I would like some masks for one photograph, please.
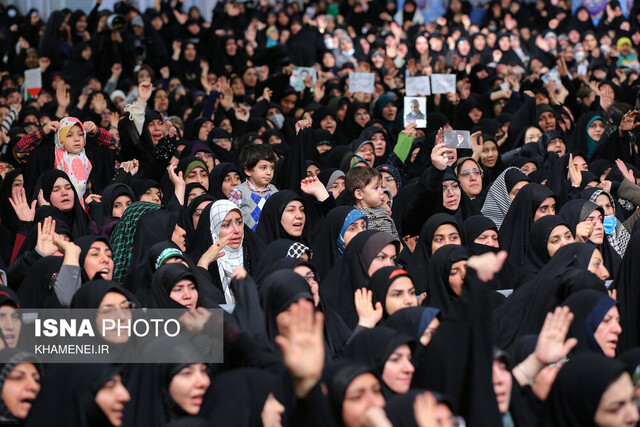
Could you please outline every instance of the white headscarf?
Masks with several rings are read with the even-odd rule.
[[[230,287],[231,277],[234,269],[243,265],[243,247],[241,243],[238,249],[233,249],[226,245],[222,250],[225,254],[223,257],[218,259],[217,263],[225,298],[227,304],[235,304],[235,299]],[[221,225],[225,218],[233,209],[240,213],[242,219],[242,213],[235,203],[228,200],[218,200],[212,204],[210,211],[210,227],[212,238],[214,244],[220,240],[219,236]],[[242,243],[244,239],[244,233],[243,235]]]

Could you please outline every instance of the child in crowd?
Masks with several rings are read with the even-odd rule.
[[[370,167],[355,167],[348,172],[346,176],[346,189],[355,202],[356,209],[365,214],[368,219],[369,229],[388,232],[398,238],[398,234],[393,220],[390,215],[389,210],[384,203],[384,193],[381,184],[381,175],[379,171]]]
[[[243,150],[240,156],[240,160],[247,180],[233,189],[229,194],[229,200],[235,203],[242,211],[245,224],[255,231],[264,205],[267,199],[278,191],[276,187],[270,183],[273,178],[276,158],[273,150],[264,145],[259,144],[257,145],[249,145]]]
[[[83,207],[85,203],[85,197],[94,192],[98,194],[109,184],[106,172],[113,170],[116,156],[120,148],[116,139],[106,130],[89,121],[83,123],[75,117],[66,117],[59,121],[50,121],[45,126],[34,133],[25,135],[13,148],[15,158],[20,162],[25,164],[25,186],[28,190],[32,190],[39,176],[43,173],[52,168],[64,171],[69,177]]]

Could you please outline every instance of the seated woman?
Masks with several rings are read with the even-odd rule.
[[[10,425],[15,424],[20,425],[27,418],[38,395],[41,388],[41,380],[43,373],[43,368],[41,362],[34,356],[28,353],[10,349],[12,350],[3,350],[3,357],[6,361],[2,366],[2,370],[5,374],[0,381],[1,398],[0,403],[0,422]]]
[[[462,245],[463,243],[461,230],[459,224],[453,216],[445,213],[438,213],[429,218],[422,227],[416,247],[411,257],[407,270],[418,285],[417,293],[423,293],[426,289],[426,285],[429,273],[429,260],[439,248],[445,245]]]
[[[49,204],[62,212],[66,223],[74,238],[80,237],[89,233],[89,219],[84,210],[80,200],[69,177],[65,172],[58,170],[50,170],[40,176],[39,185],[39,192],[33,195],[38,197],[38,202],[40,206]]]
[[[211,282],[223,292],[227,304],[232,304],[236,301],[230,287],[230,283],[236,269],[242,266],[250,275],[257,268],[259,256],[263,253],[264,244],[244,223],[241,211],[234,203],[227,200],[218,200],[209,206],[209,213],[205,218],[201,217],[196,234],[197,241],[194,245],[193,256],[200,257],[215,245],[219,245],[224,255],[218,258],[210,258],[205,262],[199,262],[199,267],[207,269],[211,275]]]
[[[196,362],[202,359],[202,355],[190,341],[185,339],[176,344],[175,340],[158,339],[149,344],[142,355],[148,360],[158,360],[169,357],[175,360],[183,360],[183,363],[149,363],[136,365],[132,372],[128,383],[132,399],[132,404],[125,407],[124,424],[134,426],[164,426],[170,421],[194,422],[198,421],[205,396],[211,384],[211,379],[207,364]]]
[[[564,301],[563,305],[568,306],[574,315],[574,319],[569,330],[569,336],[576,338],[578,342],[573,352],[594,352],[612,358],[616,356],[618,337],[622,331],[620,324],[620,316],[616,301],[605,293],[594,290],[583,290],[572,295]]]
[[[424,348],[428,345],[440,324],[439,316],[441,312],[439,309],[431,307],[408,307],[400,309],[391,315],[383,325],[406,335],[414,337]]]
[[[482,214],[494,221],[499,230],[511,204],[522,187],[532,182],[526,173],[517,167],[509,167],[498,176],[489,188],[483,205],[481,210]]]
[[[333,420],[336,425],[343,425],[347,427],[361,426],[360,422],[363,415],[369,408],[381,408],[385,406],[386,400],[382,392],[382,388],[379,376],[373,368],[364,363],[360,363],[344,359],[330,363],[323,373],[328,391],[328,398],[331,405]]]
[[[604,218],[604,209],[599,206],[595,203],[584,199],[576,199],[565,203],[560,212],[560,216],[565,220],[575,235],[576,240],[583,242],[590,242],[598,247],[604,259],[604,264],[609,273],[610,278],[614,279],[617,272],[622,262],[622,258],[612,246],[609,240],[605,238],[605,234],[603,222]]]
[[[306,219],[305,208],[302,202],[302,198],[294,192],[290,190],[284,190],[272,195],[265,203],[256,229],[256,233],[265,242],[271,242],[278,239],[289,239],[309,245],[309,240],[305,230]]]
[[[498,236],[498,230],[494,222],[489,218],[482,215],[476,215],[465,220],[462,228],[466,248],[474,255],[480,255],[486,252],[498,252],[500,248]]]
[[[387,398],[395,394],[403,394],[409,391],[413,374],[415,369],[411,361],[414,343],[414,339],[384,326],[364,330],[353,337],[344,350],[344,356],[352,361],[366,364],[373,367],[375,372],[382,380],[382,392]]]
[[[16,310],[21,308],[17,295],[7,286],[0,288],[0,331],[5,344],[9,348],[15,348],[20,344],[22,348],[26,348],[26,346],[21,345],[20,339],[22,330],[22,314]]]
[[[317,231],[312,238],[311,246],[317,253],[324,254],[313,261],[320,274],[325,276],[335,264],[344,252],[346,247],[353,237],[362,231],[367,230],[368,222],[367,216],[361,212],[351,207],[344,206],[340,206],[331,210],[321,222],[317,226]]]
[[[199,296],[197,279],[189,269],[189,268],[180,263],[172,263],[160,267],[153,276],[153,281],[151,287],[151,298],[149,304],[149,308],[194,308],[202,306]]]
[[[372,275],[381,268],[387,266],[395,266],[401,243],[389,233],[371,230],[367,230],[360,233],[353,238],[342,256],[326,277],[322,281],[320,288],[320,294],[323,301],[330,307],[338,312],[348,326],[353,329],[358,321],[357,314],[353,299],[356,290],[366,286]]]
[[[385,320],[394,313],[406,307],[414,307],[418,305],[419,298],[417,297],[414,284],[410,275],[405,270],[394,267],[383,267],[374,273],[369,283],[369,286],[373,292],[373,304],[381,303],[383,314],[382,318]]]
[[[599,427],[616,426],[634,426],[640,419],[637,403],[634,397],[634,388],[630,375],[625,371],[625,367],[622,363],[597,354],[583,353],[572,356],[559,372],[551,388],[546,404],[546,410],[547,418],[544,424],[554,427],[574,427],[590,425]],[[590,375],[596,371],[599,375]]]
[[[104,189],[99,205],[99,209],[93,206],[98,202],[90,203],[92,221],[90,223],[90,227],[93,234],[102,235],[108,239],[111,233],[128,207],[132,204],[135,199],[133,191],[127,184],[116,183],[108,186]]]
[[[54,418],[56,425],[95,426],[110,426],[119,427],[123,425],[122,419],[125,406],[129,404],[131,397],[127,389],[122,382],[123,365],[92,363],[90,364],[56,364],[50,365],[37,401],[30,412],[29,419],[26,425],[51,425]]]

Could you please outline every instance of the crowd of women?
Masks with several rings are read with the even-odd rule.
[[[635,262],[640,255],[640,159],[638,152],[640,93],[640,9],[633,4],[603,3],[599,12],[558,0],[527,2],[495,0],[483,5],[451,0],[442,18],[425,23],[422,1],[217,2],[210,21],[181,1],[160,1],[144,12],[124,0],[108,11],[98,2],[89,13],[60,9],[43,18],[38,11],[0,5],[0,383],[0,423],[33,426],[339,425],[352,426],[632,426],[640,422],[640,270]],[[118,335],[102,337],[125,363],[45,364],[33,353],[32,326],[22,311],[44,308],[96,309],[99,316],[123,315],[136,308],[172,310],[190,333],[175,343],[161,339],[134,345]],[[456,75],[455,91],[427,96],[427,127],[402,126],[406,78],[439,73]],[[373,93],[349,92],[349,73],[374,73]],[[452,149],[443,141],[445,130],[470,131],[471,148]],[[210,347],[223,328],[224,363],[208,363],[201,350]],[[168,355],[182,363],[136,363],[142,355],[149,361]],[[41,89],[24,72],[40,68]],[[299,82],[297,66],[315,68]],[[222,309],[223,317],[211,316],[210,309]]]

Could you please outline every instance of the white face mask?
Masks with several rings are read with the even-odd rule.
[[[581,62],[586,59],[586,52],[582,51],[576,51],[574,55],[576,62]]]
[[[334,47],[333,38],[329,37],[324,39],[324,43],[326,48],[331,50],[335,48]]]
[[[285,117],[281,114],[273,114],[267,117],[267,119],[271,121],[278,130],[282,129],[284,123]]]

